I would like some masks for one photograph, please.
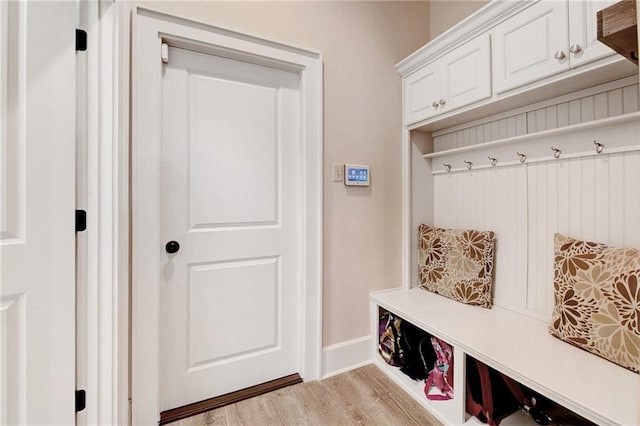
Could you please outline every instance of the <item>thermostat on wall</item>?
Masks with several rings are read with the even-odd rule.
[[[369,165],[363,165],[345,164],[344,183],[348,186],[370,186],[370,174]]]

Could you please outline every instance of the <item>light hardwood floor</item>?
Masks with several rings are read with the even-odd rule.
[[[369,365],[320,381],[298,384],[170,424],[176,426],[217,425],[245,425],[249,426],[268,425],[435,425],[442,425],[375,366]]]

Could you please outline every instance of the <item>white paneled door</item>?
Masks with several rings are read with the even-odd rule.
[[[75,48],[76,2],[12,2],[0,1],[0,425],[66,425],[75,423],[75,236],[74,232],[75,186]]]
[[[300,213],[301,187],[300,74],[178,48],[169,47],[169,60],[163,69],[162,86],[161,194],[160,231],[161,280],[160,285],[160,410],[164,411],[254,385],[300,371],[299,321],[300,277]]]

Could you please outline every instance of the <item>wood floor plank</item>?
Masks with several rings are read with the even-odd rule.
[[[403,412],[399,408],[388,396],[390,388],[385,384],[381,386],[376,386],[366,380],[367,376],[360,373],[364,369],[354,370],[351,374],[343,376],[345,380],[348,384],[347,391],[352,394],[358,397],[357,404],[362,407],[366,415],[366,425],[384,425],[389,424],[389,418],[400,419],[405,417]],[[410,418],[406,418],[401,424],[416,425]]]
[[[311,425],[330,424],[336,413],[340,413],[346,410],[346,405],[340,399],[336,399],[335,395],[330,394],[325,382],[317,381],[315,382],[305,383],[305,386],[299,386],[295,389],[298,394],[301,401],[306,410],[307,424]]]
[[[273,392],[266,396],[267,402],[273,410],[279,424],[285,424],[306,425],[306,414],[305,410],[301,405],[295,389],[291,388]]]
[[[379,369],[373,365],[370,365],[360,369],[354,370],[354,373],[363,376],[363,380],[370,384],[371,387],[385,390],[385,398],[391,406],[392,403],[402,414],[410,419],[418,425],[433,424],[440,424],[440,422],[436,419],[427,411],[422,408],[411,396],[404,392],[394,383],[390,382],[389,378]]]
[[[409,426],[424,425],[442,425],[434,417],[407,394],[374,365],[372,364],[320,381],[298,384],[184,419],[172,424],[179,426],[213,425],[219,426],[304,425],[365,425],[370,426],[405,425]]]
[[[380,376],[378,380],[374,380],[371,374],[366,370],[381,373],[376,367],[372,366],[373,370],[367,368],[359,369],[353,372],[355,376],[356,381],[360,383],[362,387],[374,390],[373,391],[368,404],[370,412],[376,415],[376,418],[386,419],[391,416],[395,418],[407,418],[406,424],[419,425],[411,415],[408,415],[407,411],[400,405],[393,396],[395,392],[402,391],[395,387],[391,387],[386,383],[382,382]]]
[[[252,425],[273,425],[280,424],[271,404],[269,400],[269,393],[262,396],[253,398],[237,403],[237,409],[236,413],[240,423],[235,423],[229,422],[229,424]]]

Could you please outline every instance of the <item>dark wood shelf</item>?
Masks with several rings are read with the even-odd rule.
[[[623,0],[604,9],[597,12],[597,36],[598,40],[614,50],[621,55],[638,65],[638,40],[637,25],[636,4],[636,0]]]

